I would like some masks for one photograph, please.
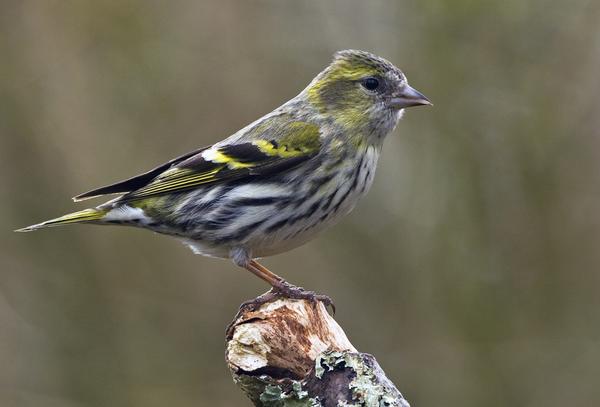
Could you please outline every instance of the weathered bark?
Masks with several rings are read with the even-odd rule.
[[[280,298],[268,293],[258,298],[255,305],[243,306],[228,329],[226,359],[235,383],[240,387],[256,406],[275,406],[279,407],[320,406],[396,406],[409,407],[408,403],[394,385],[385,375],[373,356],[358,352],[349,341],[341,328],[329,314],[323,304],[301,299]]]

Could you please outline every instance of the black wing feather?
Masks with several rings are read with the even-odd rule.
[[[119,182],[98,188],[78,195],[73,198],[74,201],[79,201],[103,195],[130,192],[141,188],[147,185],[159,175],[168,169],[200,153],[210,147],[205,147],[185,154],[175,158],[147,172]]]
[[[181,172],[166,173],[157,177],[150,183],[128,193],[121,198],[122,202],[133,201],[171,192],[179,192],[195,188],[201,185],[229,182],[255,176],[266,177],[283,172],[297,166],[301,163],[314,157],[317,153],[309,153],[291,157],[282,157],[265,155],[257,149],[253,154],[261,153],[260,159],[252,166],[234,169],[229,168],[226,163],[216,163],[206,160],[199,154],[177,164],[173,166],[173,170],[181,170]],[[249,158],[246,154],[255,147],[247,142],[230,147],[226,150],[229,157],[235,157],[236,162],[240,162],[240,158]],[[258,159],[258,155],[253,156]]]
[[[232,181],[247,177],[268,176],[288,170],[317,155],[320,149],[320,131],[317,125],[298,121],[286,121],[281,125],[268,126],[285,133],[286,143],[280,143],[262,138],[247,142],[199,149],[176,158],[143,174],[78,195],[73,200],[80,200],[106,194],[126,193],[120,200],[130,201],[167,193],[183,191],[203,185]],[[210,148],[216,148],[215,159],[206,160],[200,153]]]

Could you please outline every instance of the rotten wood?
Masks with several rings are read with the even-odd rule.
[[[393,406],[409,407],[408,403],[394,385],[385,375],[373,356],[358,352],[347,338],[343,330],[329,314],[323,303],[302,299],[281,298],[270,292],[242,307],[227,331],[226,361],[236,384],[240,387],[255,405],[267,407],[306,406],[366,406],[370,407]]]

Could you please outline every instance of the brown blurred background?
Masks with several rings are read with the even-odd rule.
[[[338,307],[337,319],[359,350],[372,353],[414,406],[600,406],[600,216],[600,2],[592,0],[328,1],[2,1],[0,9],[0,406],[246,406],[250,404],[233,384],[224,363],[224,329],[241,302],[266,290],[264,283],[225,261],[197,257],[174,239],[128,228],[77,226],[16,235],[12,229],[81,208],[69,200],[74,194],[139,173],[183,152],[220,140],[294,96],[328,63],[334,51],[350,47],[368,50],[392,60],[406,72],[412,84],[431,98],[436,107],[411,109],[387,142],[372,192],[342,224],[300,249],[266,260],[266,264],[293,282],[332,295]]]

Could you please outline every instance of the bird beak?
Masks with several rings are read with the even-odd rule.
[[[390,100],[390,106],[397,109],[401,109],[414,106],[425,105],[432,105],[432,103],[422,94],[413,88],[406,84],[401,90],[400,94]]]

